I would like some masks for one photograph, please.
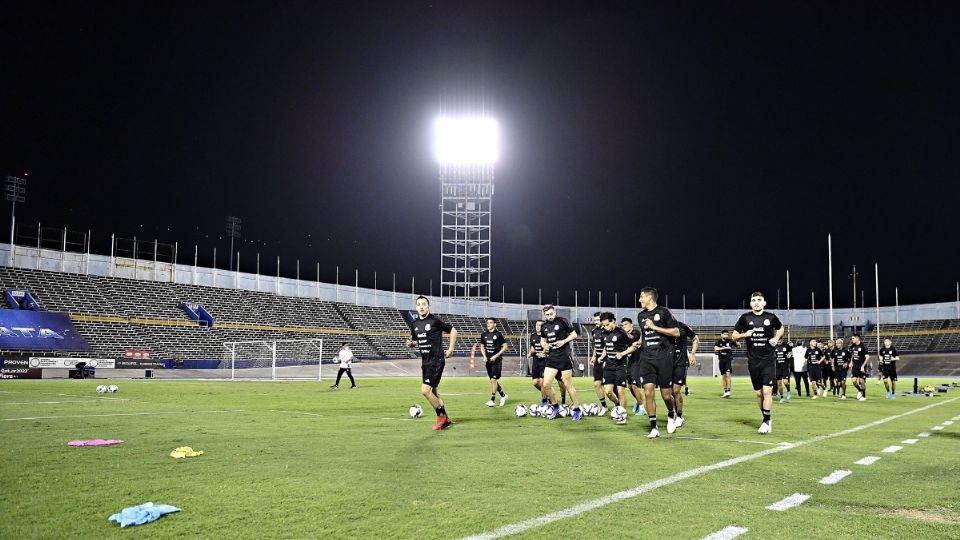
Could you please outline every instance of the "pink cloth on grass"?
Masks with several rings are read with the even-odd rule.
[[[114,445],[119,444],[123,442],[122,440],[112,440],[96,439],[94,440],[78,440],[70,441],[67,445],[74,446],[103,446]]]

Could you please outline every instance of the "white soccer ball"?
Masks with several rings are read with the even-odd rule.
[[[538,404],[531,404],[528,409],[529,411],[529,415],[532,417],[537,417],[541,416],[541,412],[540,408]]]
[[[525,417],[527,414],[527,408],[522,404],[518,404],[516,407],[515,411],[515,415],[518,417]]]
[[[571,412],[569,406],[565,405],[562,405],[559,409],[559,416],[564,417],[565,417],[569,416]]]
[[[611,411],[610,415],[612,419],[616,421],[620,421],[626,418],[627,412],[625,408],[621,406],[615,406]]]
[[[588,403],[584,408],[584,413],[589,416],[596,416],[598,411],[598,406],[594,403]]]
[[[109,385],[107,389],[109,393],[115,393],[119,390],[118,386],[114,385]]]
[[[104,385],[99,385],[96,387],[96,391],[99,393],[105,393],[108,391],[108,387]]]
[[[423,409],[419,404],[415,404],[409,408],[409,413],[410,417],[416,419],[422,417],[423,413]]]

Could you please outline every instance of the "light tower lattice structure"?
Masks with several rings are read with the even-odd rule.
[[[482,301],[490,300],[491,289],[492,208],[497,147],[497,123],[489,118],[459,118],[443,117],[436,121],[436,147],[441,187],[441,296]]]

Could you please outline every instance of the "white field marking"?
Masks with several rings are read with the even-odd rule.
[[[404,373],[408,375],[412,375],[410,372],[397,365],[393,362],[389,362],[387,363]]]
[[[766,507],[767,509],[777,511],[785,511],[793,507],[800,505],[811,497],[810,495],[795,493],[777,502]]]
[[[922,432],[918,434],[918,437],[924,437],[922,438],[930,437],[931,435],[931,433],[927,432]]]
[[[953,425],[955,421],[949,420],[942,422],[942,425],[947,426]]]
[[[756,441],[743,440],[701,437],[679,436],[675,436],[671,438],[678,439],[699,440],[706,441],[729,442],[748,444],[755,444],[771,446],[789,446],[793,443],[785,442],[776,443],[772,442]]]
[[[98,403],[102,401],[98,399],[87,399],[85,400],[75,400],[53,401],[24,402],[10,402],[0,403],[0,406],[11,405],[25,405],[48,404],[78,403]],[[114,401],[129,401],[124,399],[118,399]]]
[[[747,528],[732,526],[728,526],[721,530],[713,533],[703,538],[702,540],[731,540],[739,536],[744,533],[748,532]]]
[[[902,441],[902,444],[909,444],[911,445],[916,443],[920,440],[919,439],[915,439],[911,438],[912,439],[907,439]]]
[[[862,465],[871,465],[876,462],[882,458],[875,456],[867,456],[855,462],[855,464]]]
[[[289,414],[296,414],[320,417],[324,416],[324,415],[316,413],[304,412],[300,411],[278,410],[272,410],[271,408],[270,412],[275,412]]]
[[[841,480],[853,472],[849,470],[837,470],[829,475],[823,478],[819,482],[820,484],[829,485],[837,484]]]
[[[185,411],[153,412],[123,413],[101,414],[69,415],[49,416],[24,417],[16,418],[0,418],[0,421],[17,421],[28,420],[51,419],[76,418],[111,417],[122,416],[135,416],[158,415],[177,415],[197,413],[224,413],[247,412],[243,410],[201,410],[197,411]]]
[[[791,449],[854,433],[955,401],[960,397],[956,397],[945,401],[939,402],[834,433],[817,436],[794,443],[790,446],[776,446],[756,452],[688,470],[603,497],[582,503],[575,506],[488,531],[464,538],[464,540],[490,540],[520,533],[541,526],[580,515],[586,512],[623,500],[629,499],[665,486],[674,484],[683,480]]]
[[[940,431],[944,429],[944,426],[942,426],[938,425],[931,428],[934,431]]]
[[[886,453],[895,453],[903,449],[903,446],[893,445],[883,449],[881,452]]]

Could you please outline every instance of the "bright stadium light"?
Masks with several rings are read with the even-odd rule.
[[[498,126],[496,120],[488,118],[450,117],[440,117],[435,122],[435,155],[440,164],[481,164],[490,165],[495,163],[498,158]]]

